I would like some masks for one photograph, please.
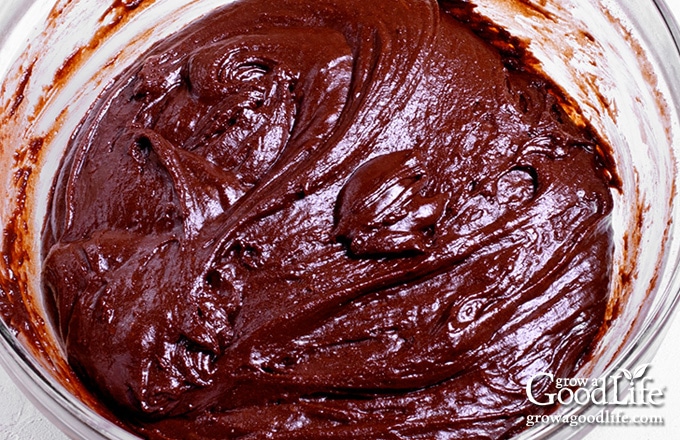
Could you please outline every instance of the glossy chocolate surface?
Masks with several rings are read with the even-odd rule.
[[[516,59],[509,58],[453,17],[454,3],[429,1],[298,0],[242,0],[215,12],[154,47],[106,90],[74,135],[56,180],[44,235],[43,285],[54,298],[55,318],[72,367],[138,432],[153,438],[372,438],[499,438],[524,429],[524,415],[541,411],[526,400],[525,382],[538,371],[567,377],[584,357],[602,324],[611,276],[610,173],[592,130],[570,122],[556,87]]]

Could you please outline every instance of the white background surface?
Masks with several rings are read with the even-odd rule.
[[[586,436],[586,440],[612,439],[622,440],[667,439],[680,438],[680,351],[677,347],[680,340],[680,319],[676,317],[659,351],[653,360],[646,376],[654,380],[653,387],[665,390],[665,404],[658,408],[627,409],[623,412],[630,416],[657,416],[664,417],[665,423],[663,427],[638,426],[597,426]],[[36,409],[21,393],[4,371],[0,367],[0,440],[64,440],[68,438],[63,434],[43,416]],[[676,19],[680,22],[680,0],[666,0]]]

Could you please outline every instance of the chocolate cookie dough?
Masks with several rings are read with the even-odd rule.
[[[538,371],[566,378],[582,361],[603,323],[612,268],[611,170],[593,131],[570,120],[557,88],[508,50],[501,51],[457,18],[461,9],[454,1],[240,0],[211,14],[155,46],[107,87],[73,137],[56,178],[43,237],[43,286],[53,302],[55,320],[69,360],[82,379],[138,433],[151,438],[401,439],[498,438],[523,430],[524,416],[542,411],[528,401],[524,385]]]

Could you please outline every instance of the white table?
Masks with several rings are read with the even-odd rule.
[[[626,414],[633,417],[637,414],[645,416],[663,416],[666,424],[662,427],[636,426],[597,426],[586,436],[586,440],[594,440],[614,438],[618,440],[632,440],[680,438],[680,388],[680,350],[676,349],[680,336],[680,320],[677,316],[652,364],[647,376],[653,378],[655,385],[666,389],[665,405],[660,408],[637,410],[625,410]],[[0,367],[0,439],[7,440],[67,440],[66,436],[47,420],[21,393]],[[666,0],[676,17],[680,22],[680,0]]]

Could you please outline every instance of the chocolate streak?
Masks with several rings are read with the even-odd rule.
[[[525,66],[505,62],[499,53],[434,1],[294,0],[242,0],[218,11],[160,43],[117,79],[96,103],[73,138],[56,179],[44,237],[43,285],[54,298],[55,316],[71,365],[142,434],[155,438],[497,438],[522,429],[523,415],[540,411],[528,402],[524,387],[531,375],[543,371],[566,377],[578,365],[602,323],[608,296],[612,249],[608,171],[591,132],[572,123],[560,105],[556,88]]]

